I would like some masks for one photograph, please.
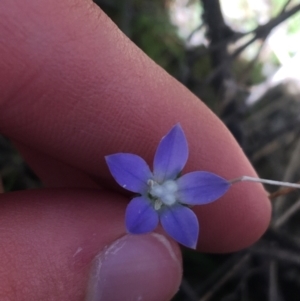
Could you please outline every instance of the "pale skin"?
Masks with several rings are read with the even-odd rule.
[[[125,235],[124,211],[129,200],[128,196],[118,189],[105,164],[104,156],[120,152],[134,153],[144,158],[151,165],[158,142],[174,124],[180,122],[187,137],[191,154],[184,172],[203,170],[213,172],[229,180],[243,175],[257,176],[232,136],[214,114],[196,97],[152,61],[129,40],[125,37],[105,14],[89,0],[1,0],[0,8],[0,132],[11,139],[47,188],[33,191],[0,194],[0,300],[44,300],[77,301],[84,300],[90,262],[106,246]],[[198,251],[223,252],[235,251],[250,245],[262,235],[269,224],[270,206],[267,195],[260,183],[240,183],[234,185],[221,199],[209,205],[194,207],[201,226]],[[178,259],[176,264],[161,250],[161,256],[166,256],[163,270],[158,263],[155,280],[149,280],[146,274],[139,286],[151,287],[156,293],[154,300],[168,300],[177,291],[181,276],[180,250],[177,244],[170,240],[172,251]],[[148,234],[139,239],[155,244]],[[127,277],[134,277],[135,267]],[[152,265],[157,258],[152,253]]]

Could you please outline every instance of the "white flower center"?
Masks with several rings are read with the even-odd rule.
[[[153,197],[155,198],[163,204],[170,206],[176,203],[176,193],[178,189],[177,183],[176,182],[172,180],[168,180],[161,184],[161,185],[157,183],[152,180],[149,180],[148,183],[150,188],[149,190],[149,194]],[[155,208],[156,210],[160,209],[158,205],[157,206],[158,202],[156,200],[156,206],[158,209]]]

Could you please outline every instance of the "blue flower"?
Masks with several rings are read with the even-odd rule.
[[[230,183],[221,177],[209,172],[197,171],[180,176],[180,174],[188,159],[188,147],[185,135],[180,125],[176,124],[165,137],[164,136],[159,144],[154,159],[153,174],[145,161],[140,157],[136,155],[127,153],[119,153],[106,156],[106,161],[111,173],[119,185],[126,189],[139,195],[131,200],[126,210],[125,220],[127,231],[132,234],[140,234],[153,231],[157,227],[159,220],[165,231],[175,240],[185,246],[192,248],[196,248],[199,231],[199,226],[197,218],[195,214],[190,208],[190,206],[207,204],[213,202],[224,194],[228,190]]]

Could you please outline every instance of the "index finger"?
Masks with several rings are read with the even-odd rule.
[[[26,146],[97,178],[99,182],[113,180],[109,174],[103,156],[121,151],[139,154],[151,163],[157,145],[162,136],[176,123],[180,122],[189,140],[190,155],[186,170],[207,170],[218,174],[228,179],[243,175],[254,175],[255,173],[240,148],[225,127],[212,112],[184,87],[159,67],[121,33],[106,15],[90,1],[79,1],[73,2],[57,0],[45,1],[13,1],[5,0],[1,2],[2,20],[0,26],[0,39],[7,44],[0,44],[1,65],[0,72],[0,130],[5,134]],[[201,243],[206,250],[229,251],[243,247],[251,243],[260,236],[268,224],[270,213],[270,206],[261,185],[240,185],[232,188],[224,198],[213,204],[196,208],[202,226]],[[18,24],[12,20],[19,20]]]

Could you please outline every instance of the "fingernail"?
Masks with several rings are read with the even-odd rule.
[[[178,246],[162,235],[155,233],[144,235],[126,235],[105,248],[101,253],[97,255],[92,264],[87,292],[86,301],[162,301],[169,300],[176,292],[180,284],[182,270],[181,266],[180,253]]]

